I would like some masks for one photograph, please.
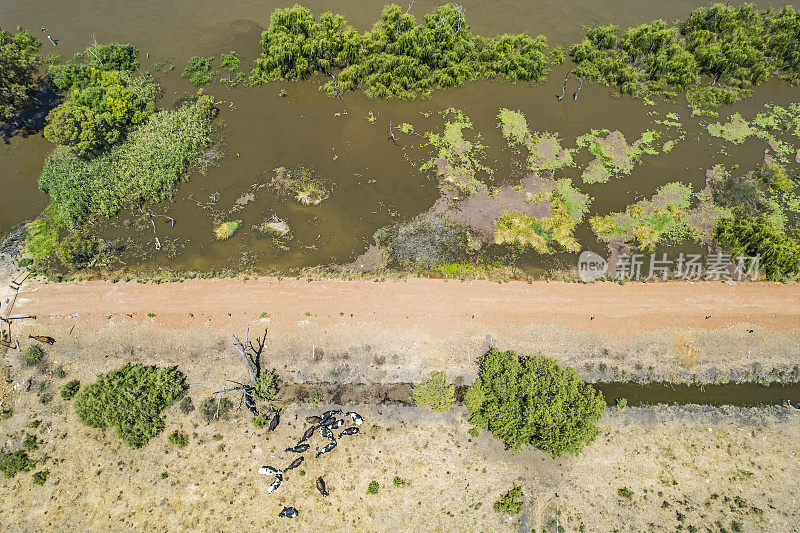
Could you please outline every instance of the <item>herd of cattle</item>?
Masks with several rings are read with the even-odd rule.
[[[323,448],[316,453],[316,458],[333,450],[337,445],[337,440],[333,432],[346,424],[349,417],[353,424],[339,432],[339,438],[359,434],[363,419],[358,413],[350,411],[345,413],[342,419],[335,416],[343,412],[338,409],[327,411],[318,416],[308,416],[305,421],[311,425],[304,433],[296,445],[285,450],[285,452],[300,454],[306,452],[311,446],[306,442],[318,431],[321,437],[329,441]],[[282,482],[284,473],[301,465],[306,458],[302,455],[294,459],[284,470],[269,466],[263,466],[258,470],[258,474],[273,476],[274,480],[266,490],[270,494],[276,491]],[[295,518],[298,514],[298,510],[291,506],[283,508],[279,515],[280,517]],[[328,495],[323,477],[318,477],[316,481],[316,489],[324,496]],[[278,420],[277,412],[272,421]],[[274,429],[273,424],[270,424],[270,430]]]

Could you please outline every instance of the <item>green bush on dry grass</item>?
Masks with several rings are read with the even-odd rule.
[[[226,398],[222,398],[219,402],[219,409],[218,406],[217,398],[213,397],[209,397],[202,401],[199,407],[199,411],[203,419],[207,424],[218,418],[225,418],[232,407],[232,402]]]
[[[164,422],[161,413],[183,396],[187,387],[184,375],[175,367],[161,368],[136,364],[126,364],[118,369],[98,376],[97,381],[81,389],[75,399],[75,410],[80,420],[89,427],[101,428],[115,426],[118,437],[130,447],[138,449],[163,430]]]
[[[414,388],[413,396],[414,400],[417,405],[429,407],[434,412],[438,413],[448,411],[455,400],[455,387],[447,382],[447,377],[445,372],[439,372],[435,371],[430,373],[430,378],[425,382],[419,385]]]
[[[64,384],[61,390],[61,397],[66,400],[70,400],[76,395],[79,390],[80,386],[79,380],[74,379]]]
[[[261,371],[253,384],[253,395],[257,400],[268,401],[275,397],[279,390],[281,381],[273,369],[272,371]]]
[[[25,361],[28,366],[34,366],[40,363],[43,359],[45,355],[44,350],[38,345],[32,345],[26,350],[25,357]]]
[[[33,474],[33,483],[36,485],[44,485],[49,475],[49,470],[42,470],[44,471],[39,471]]]
[[[508,514],[518,514],[521,512],[523,505],[523,497],[522,486],[514,485],[508,492],[501,496],[499,500],[495,502],[493,507],[496,512],[500,512]]]
[[[174,430],[168,437],[168,442],[182,448],[188,445],[189,441],[189,438],[187,434],[178,430]]]
[[[14,478],[17,473],[28,471],[33,468],[36,462],[29,458],[26,452],[22,450],[17,451],[12,453],[4,454],[0,458],[0,471],[2,471],[6,478]]]

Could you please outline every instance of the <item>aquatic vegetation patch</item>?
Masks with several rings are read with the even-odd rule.
[[[337,96],[343,92],[361,90],[370,98],[393,98],[412,99],[419,95],[428,96],[434,87],[445,88],[459,86],[471,80],[502,78],[510,82],[523,81],[540,82],[546,77],[548,66],[546,38],[520,34],[505,34],[490,39],[472,34],[461,5],[444,4],[425,16],[423,23],[419,23],[409,10],[394,3],[384,7],[380,18],[370,31],[361,34],[339,14],[323,13],[318,21],[309,10],[299,5],[273,11],[268,29],[261,35],[262,54],[256,61],[249,83],[257,84],[279,79],[306,79],[318,73],[332,79],[320,87],[330,96]]]
[[[577,142],[578,147],[588,147],[590,153],[597,157],[588,164],[581,177],[585,183],[607,182],[611,176],[619,177],[630,174],[634,167],[635,163],[639,161],[642,154],[656,155],[657,151],[653,147],[654,141],[660,137],[660,132],[648,131],[644,132],[640,138],[629,145],[621,131],[593,130],[589,133],[578,137]]]
[[[699,241],[707,239],[709,223],[713,228],[721,213],[710,204],[709,194],[700,194],[696,208],[691,209],[691,204],[694,196],[690,186],[679,182],[673,182],[659,187],[651,199],[644,199],[627,207],[623,212],[595,216],[590,219],[590,226],[600,240],[609,243],[619,244],[638,249],[652,252],[657,245],[679,244],[690,238]]]
[[[752,95],[751,90],[734,87],[708,86],[693,88],[687,91],[686,97],[692,108],[692,116],[700,115],[714,117],[718,116],[717,111],[724,105],[731,105]]]
[[[724,139],[735,144],[741,144],[748,137],[756,133],[750,126],[748,122],[738,113],[734,113],[730,118],[729,122],[725,124],[715,123],[707,125],[707,129],[710,135]]]
[[[274,169],[275,175],[271,181],[270,186],[279,192],[290,195],[293,199],[302,205],[307,206],[314,206],[320,204],[330,196],[331,188],[324,180],[315,176],[313,169],[309,167],[298,166],[296,167],[279,167]]]
[[[272,215],[271,217],[266,219],[258,226],[254,226],[254,228],[264,235],[270,237],[277,242],[282,242],[291,240],[293,237],[291,229],[287,221],[278,217],[277,215]]]
[[[496,244],[510,244],[522,248],[530,248],[541,254],[551,254],[557,251],[556,244],[565,251],[575,252],[580,250],[580,246],[574,236],[574,230],[588,210],[588,205],[592,198],[582,193],[573,187],[570,179],[563,179],[556,181],[549,179],[540,179],[542,187],[538,191],[525,193],[529,202],[536,203],[542,202],[546,207],[546,211],[539,217],[517,211],[505,210],[494,222],[494,239]]]
[[[181,75],[182,77],[190,80],[193,85],[200,87],[210,84],[217,77],[217,72],[213,70],[214,57],[203,57],[195,56],[190,59],[189,63]]]
[[[217,240],[226,240],[233,236],[242,226],[242,220],[234,220],[232,221],[224,222],[220,224],[214,228],[214,235]]]
[[[446,119],[442,133],[427,133],[428,143],[437,150],[436,156],[423,164],[421,170],[435,169],[442,187],[453,186],[459,194],[473,195],[486,190],[486,186],[478,177],[478,173],[492,174],[492,170],[482,163],[485,155],[485,147],[482,143],[480,135],[476,134],[472,140],[465,138],[464,131],[473,129],[472,122],[461,111],[451,108],[441,113]]]
[[[504,108],[500,108],[498,116],[499,124],[503,136],[511,146],[524,145],[528,151],[527,168],[532,171],[537,172],[548,170],[553,171],[574,165],[572,154],[573,150],[562,148],[557,133],[545,132],[541,133],[537,132],[533,133],[529,130],[525,117],[519,110],[515,111]]]

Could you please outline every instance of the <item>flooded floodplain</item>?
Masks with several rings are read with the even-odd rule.
[[[653,197],[659,187],[672,182],[685,183],[696,194],[706,186],[706,171],[719,164],[740,175],[763,163],[768,142],[752,135],[739,144],[711,135],[708,124],[726,124],[734,112],[750,120],[771,104],[785,106],[798,100],[798,89],[775,78],[755,90],[753,96],[711,118],[693,116],[683,94],[670,101],[614,97],[608,87],[586,84],[575,101],[571,96],[579,82],[572,77],[567,87],[568,97],[557,101],[565,74],[574,66],[570,61],[555,67],[543,84],[479,81],[454,89],[434,91],[431,98],[411,101],[369,100],[362,92],[345,93],[341,99],[327,98],[318,88],[326,80],[315,78],[305,82],[274,82],[250,89],[211,83],[204,91],[216,97],[221,114],[215,122],[215,147],[222,155],[215,164],[193,170],[171,203],[146,206],[154,214],[170,217],[143,221],[139,210],[127,209],[92,228],[97,235],[124,243],[122,258],[132,269],[160,267],[204,271],[222,268],[272,270],[350,262],[372,244],[376,229],[411,219],[429,210],[442,195],[435,171],[420,169],[435,153],[425,137],[428,132],[441,133],[447,120],[442,111],[455,107],[471,120],[470,136],[478,135],[486,148],[482,163],[493,172],[481,178],[493,187],[518,184],[526,172],[518,151],[510,147],[497,124],[501,107],[522,112],[531,131],[558,133],[562,148],[573,149],[574,165],[555,170],[553,179],[571,178],[573,188],[593,198],[573,233],[581,248],[604,253],[608,250],[589,225],[592,217],[624,211],[628,205]],[[237,1],[221,6],[214,2],[13,2],[1,0],[3,27],[21,26],[37,34],[42,26],[59,42],[56,48],[46,42],[41,53],[59,53],[66,59],[92,42],[129,42],[141,49],[141,69],[150,71],[165,89],[158,106],[169,109],[197,89],[179,75],[191,56],[215,56],[235,49],[240,55],[245,74],[260,51],[259,39],[278,3]],[[584,25],[612,23],[624,28],[661,18],[671,22],[703,4],[696,2],[613,2],[598,5],[575,2],[540,6],[522,2],[498,6],[474,1],[462,4],[474,33],[490,36],[512,31],[546,35],[549,45],[568,46],[582,38]],[[37,179],[52,145],[39,134],[13,138],[0,149],[0,186],[5,192],[0,200],[0,230],[5,231],[40,214],[49,198],[37,189]],[[648,130],[657,134],[652,153],[642,153],[627,172],[598,183],[585,175],[595,156],[575,141],[593,130],[620,132],[631,145]],[[325,199],[317,205],[305,205],[272,186],[278,168],[304,169],[326,187]],[[316,14],[333,9],[363,32],[377,19],[384,2],[343,2],[334,6],[314,1],[303,3]],[[551,256],[528,252],[516,258],[521,266],[531,269],[574,263],[577,253],[561,249]],[[227,240],[215,239],[214,227],[229,220],[241,220],[241,228]],[[420,18],[435,8],[436,2],[416,2],[411,13]],[[284,235],[264,230],[269,221],[280,223]],[[793,154],[786,164],[795,175],[798,165]],[[155,64],[173,64],[175,69],[155,71]],[[399,125],[411,125],[415,134],[400,132]],[[783,7],[776,3],[759,3],[759,7]],[[700,247],[687,241],[683,248]]]

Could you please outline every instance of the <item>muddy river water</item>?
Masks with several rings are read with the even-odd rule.
[[[593,129],[620,130],[630,142],[649,129],[666,129],[653,123],[671,112],[680,116],[682,138],[669,153],[644,157],[628,177],[590,185],[580,182],[580,173],[591,158],[585,150],[576,155],[577,167],[560,171],[555,177],[573,177],[576,187],[595,198],[588,215],[619,211],[636,200],[651,196],[658,186],[673,181],[691,183],[695,191],[703,188],[706,170],[715,164],[751,169],[763,160],[764,141],[752,138],[735,147],[708,136],[705,123],[726,120],[734,110],[749,119],[767,103],[784,104],[798,100],[799,90],[775,79],[756,90],[753,97],[721,112],[718,119],[693,118],[682,95],[673,102],[656,101],[652,106],[628,97],[614,98],[606,86],[585,85],[577,101],[554,99],[571,64],[555,67],[543,85],[481,81],[460,88],[434,92],[431,99],[408,102],[368,100],[361,92],[346,94],[340,99],[329,99],[317,90],[322,80],[293,83],[277,82],[249,89],[212,84],[205,89],[221,102],[215,139],[224,154],[216,167],[193,171],[189,181],[179,187],[174,204],[150,206],[151,211],[173,217],[174,226],[159,217],[156,234],[148,227],[133,229],[125,222],[135,215],[125,210],[100,230],[106,237],[129,238],[128,262],[137,267],[165,266],[206,271],[213,268],[253,266],[268,270],[346,262],[364,251],[378,228],[411,218],[429,209],[440,195],[435,174],[419,171],[419,137],[402,136],[397,145],[387,140],[388,124],[411,123],[420,131],[442,127],[440,111],[453,106],[468,115],[487,146],[487,164],[495,169],[495,184],[514,180],[510,154],[497,127],[498,108],[521,109],[533,130],[559,132],[565,147],[573,146],[576,137]],[[235,49],[241,56],[244,73],[260,51],[259,34],[267,27],[271,11],[286,4],[268,1],[235,0],[223,3],[208,0],[142,1],[97,0],[25,1],[0,0],[0,25],[9,30],[19,25],[39,36],[42,26],[59,42],[56,48],[45,40],[41,53],[57,52],[66,59],[92,42],[131,42],[141,50],[142,70],[152,70],[155,63],[169,59],[176,69],[154,74],[165,89],[159,106],[169,107],[197,89],[179,75],[191,56],[215,56]],[[683,17],[703,3],[688,1],[533,2],[518,0],[500,3],[462,1],[473,32],[489,36],[511,31],[546,35],[549,44],[567,46],[581,39],[584,25],[614,23],[623,28],[661,18],[669,21]],[[38,176],[52,145],[40,135],[11,138],[0,151],[0,232],[39,215],[49,198],[37,189]],[[318,206],[305,207],[252,185],[268,182],[277,166],[309,166],[333,185],[331,197]],[[326,10],[337,11],[363,32],[378,18],[384,2],[360,0],[330,3],[315,0],[302,3],[317,15]],[[287,221],[295,237],[287,246],[277,246],[252,228],[273,215]],[[243,229],[228,241],[215,241],[212,231],[214,218],[243,219]],[[574,260],[575,255],[563,254],[545,258],[532,254],[521,259],[530,269]],[[575,235],[584,248],[604,251],[584,218]],[[419,19],[438,4],[431,1],[416,1],[411,12]],[[782,2],[758,2],[760,7],[782,7]],[[155,235],[163,249],[155,250]]]

